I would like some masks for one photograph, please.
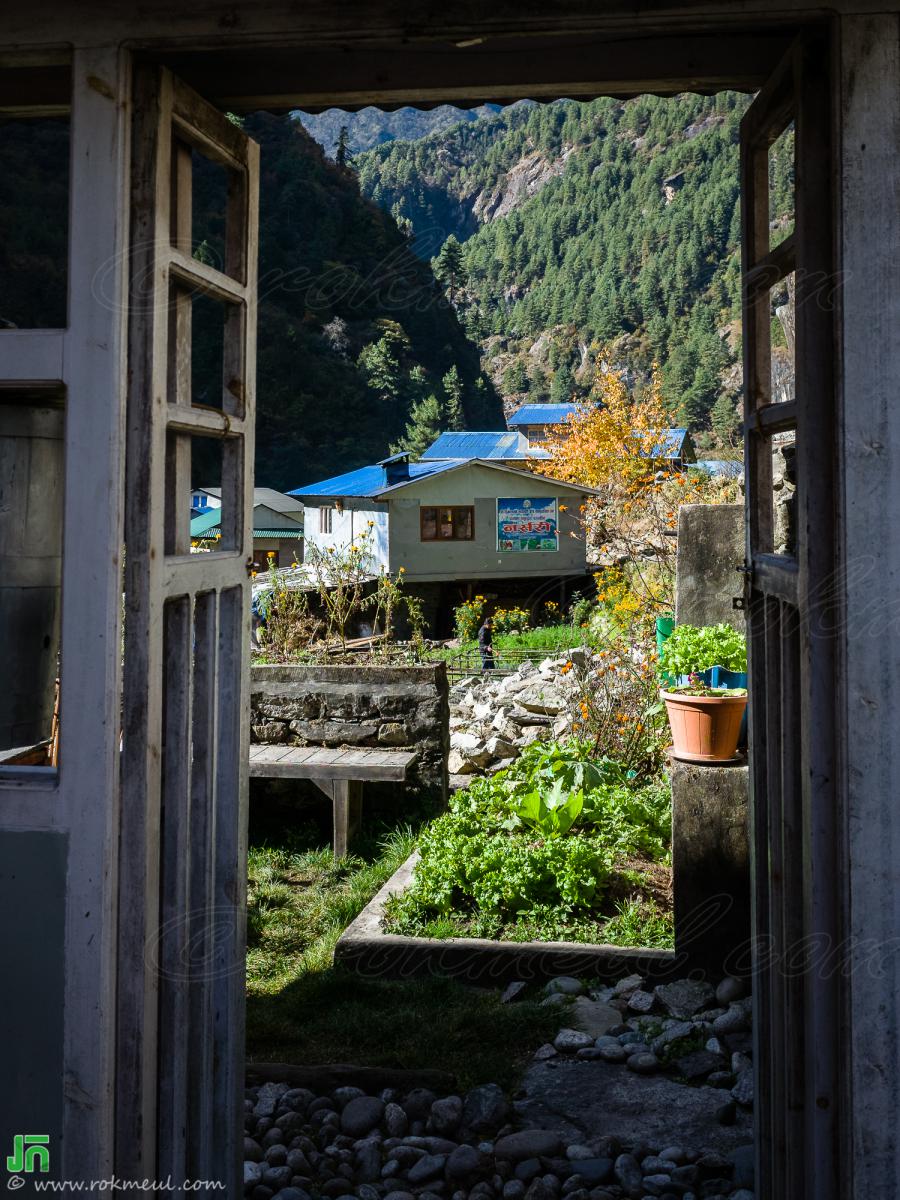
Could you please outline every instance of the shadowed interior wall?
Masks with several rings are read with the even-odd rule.
[[[63,1007],[65,903],[68,839],[64,834],[49,832],[0,833],[0,911],[3,915],[0,960],[3,965],[3,982],[0,991],[0,1029],[4,1033],[0,1098],[0,1161],[5,1169],[7,1155],[12,1153],[14,1134],[49,1134],[50,1176],[55,1174],[54,1164],[59,1164],[63,1091]]]

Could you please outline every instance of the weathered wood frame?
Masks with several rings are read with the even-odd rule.
[[[747,473],[747,584],[750,676],[751,814],[754,910],[758,1155],[756,1188],[770,1200],[807,1195],[823,1200],[845,1194],[838,1184],[840,1098],[837,1066],[840,1059],[839,990],[835,978],[796,968],[806,946],[840,943],[837,905],[836,674],[840,598],[835,587],[835,390],[833,372],[835,334],[832,196],[832,47],[826,35],[807,33],[800,37],[744,116],[741,131],[744,327],[745,458]],[[796,399],[772,404],[769,290],[793,272],[796,280]],[[793,120],[795,128],[795,232],[770,250],[768,148]],[[771,436],[796,429],[796,549],[790,556],[775,554]]]
[[[174,1177],[223,1180],[230,1192],[239,1176],[243,1040],[247,773],[250,621],[249,566],[252,544],[258,148],[241,130],[162,68],[142,64],[135,69],[131,193],[132,229],[125,523],[126,555],[125,651],[117,1040],[119,1087],[116,1102],[116,1168],[123,1178]],[[191,439],[195,436],[219,438],[223,449],[221,553],[190,554],[189,516]],[[225,166],[228,176],[226,247],[221,271],[191,258],[192,155],[195,151]],[[191,403],[191,294],[210,296],[227,304],[221,411]]]
[[[110,998],[116,965],[110,946],[117,861],[120,564],[114,561],[122,526],[121,440],[123,415],[122,270],[127,243],[125,166],[128,134],[128,46],[152,49],[208,97],[242,112],[269,102],[284,107],[512,97],[760,87],[772,64],[772,50],[801,23],[822,20],[821,0],[743,0],[737,5],[567,2],[551,12],[530,0],[491,9],[418,4],[403,10],[356,0],[340,7],[267,0],[237,9],[223,0],[199,7],[146,0],[138,9],[86,0],[77,10],[56,0],[38,0],[0,15],[0,37],[17,79],[0,78],[0,110],[62,112],[69,106],[68,44],[74,44],[72,294],[84,297],[97,270],[110,261],[104,308],[89,304],[74,312],[66,331],[0,331],[0,379],[76,382],[69,403],[83,405],[68,444],[94,472],[72,481],[66,504],[62,709],[75,707],[64,737],[58,777],[0,774],[4,827],[71,831],[70,911],[67,918],[66,1173],[91,1178],[109,1174],[114,1057],[110,1037]],[[894,0],[874,14],[864,0],[835,0],[835,174],[818,193],[836,220],[838,405],[834,420],[836,538],[819,543],[839,556],[833,603],[858,620],[890,619],[900,568],[896,515],[900,507],[900,287],[897,282],[900,113],[900,12]],[[896,739],[896,666],[880,637],[864,636],[838,613],[838,671],[821,685],[839,713],[834,743],[803,713],[804,743],[825,747],[836,770],[806,786],[835,786],[835,873],[805,881],[809,890],[833,888],[852,943],[841,945],[841,1056],[818,1025],[791,1053],[809,1063],[809,1047],[841,1077],[836,1115],[833,1095],[821,1095],[823,1119],[836,1121],[834,1145],[812,1157],[801,1194],[819,1197],[822,1176],[838,1159],[838,1195],[894,1200],[900,1178],[900,1145],[896,1136],[900,1099],[900,962],[889,954],[900,930],[900,829],[894,798],[900,767],[900,739]],[[773,563],[766,594],[790,603],[797,593],[802,564]],[[759,554],[755,582],[763,584],[769,566]],[[70,648],[91,631],[90,653]],[[528,41],[527,54],[511,47],[516,36]],[[873,974],[873,946],[885,951]]]
[[[65,329],[0,330],[0,384],[66,390],[66,406],[60,703],[61,714],[59,767],[0,768],[0,820],[7,831],[55,831],[66,835],[68,850],[65,939],[65,983],[63,1144],[53,1161],[69,1178],[102,1178],[111,1172],[115,1066],[116,907],[119,774],[118,728],[120,723],[122,490],[125,413],[124,399],[129,125],[130,56],[117,46],[75,49],[66,67],[66,109],[70,112],[69,299]],[[102,304],[95,301],[102,277]]]

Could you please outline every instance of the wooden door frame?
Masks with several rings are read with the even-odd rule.
[[[103,583],[102,645],[93,668],[81,662],[67,684],[77,705],[76,680],[89,683],[86,695],[101,704],[102,727],[98,726],[98,710],[86,704],[81,723],[68,726],[72,747],[68,750],[64,725],[60,788],[32,785],[25,799],[0,777],[5,825],[67,829],[78,869],[69,916],[67,960],[72,972],[68,978],[67,1069],[92,1106],[67,1105],[66,1170],[99,1177],[110,1164],[111,1082],[115,1064],[109,1039],[109,994],[117,963],[110,950],[117,859],[115,850],[118,816],[118,699],[119,573],[107,560],[109,546],[121,546],[124,499],[122,464],[124,358],[122,316],[88,306],[83,314],[73,313],[70,331],[63,336],[0,333],[0,363],[16,357],[18,378],[69,378],[81,389],[95,384],[88,424],[79,431],[77,446],[88,452],[88,437],[98,437],[106,462],[103,520],[107,540],[97,534],[96,509],[82,479],[73,481],[67,500],[66,529],[68,616],[64,610],[63,645],[76,645],[84,630],[97,623],[96,590],[83,602],[73,600],[82,574],[92,570]],[[127,247],[125,162],[130,131],[123,115],[128,107],[130,55],[117,49],[76,52],[73,121],[74,144],[87,153],[73,179],[72,278],[74,287],[89,290],[93,270]],[[67,762],[75,785],[96,777],[96,761],[102,762],[99,806],[94,794],[70,795],[61,809],[55,803],[57,791],[64,793]],[[81,545],[74,526],[80,519],[91,532],[95,553],[76,569],[70,555]],[[464,101],[492,93],[484,75],[472,79],[453,99]],[[355,90],[355,103],[378,93],[386,104],[410,98],[398,84],[378,92]],[[607,65],[609,82],[589,86],[596,94],[621,86],[628,95],[627,79]],[[106,183],[102,198],[110,222],[106,229],[97,220],[96,171]],[[281,92],[281,103],[301,94],[306,103],[328,103],[333,93]],[[177,65],[179,51],[162,48],[166,35],[162,27],[154,37],[156,54]],[[97,1023],[97,993],[107,1024],[86,1039],[84,1030]],[[88,925],[74,914],[81,898],[92,908]],[[400,72],[413,62],[399,45],[395,45]],[[653,83],[642,76],[634,85],[634,93],[652,89]],[[124,300],[123,271],[115,276],[115,295]],[[647,36],[630,61],[637,61],[654,40]],[[673,84],[660,80],[660,89],[690,86],[686,77]],[[869,129],[862,113],[857,114],[858,127]],[[85,736],[81,749],[74,744],[79,731]],[[67,683],[63,669],[64,709]]]

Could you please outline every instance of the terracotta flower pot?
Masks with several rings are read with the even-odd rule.
[[[662,690],[660,694],[665,703],[674,743],[672,754],[680,760],[700,763],[732,760],[735,756],[742,719],[747,703],[747,696],[695,696],[669,692]]]

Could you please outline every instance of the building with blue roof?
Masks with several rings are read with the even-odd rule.
[[[524,437],[532,453],[540,448],[540,444],[547,441],[549,437],[564,435],[570,416],[577,412],[579,406],[573,402],[567,403],[536,403],[523,405],[506,420],[509,428]]]
[[[529,459],[550,457],[547,452],[530,447],[528,440],[521,432],[511,431],[498,432],[460,431],[449,431],[441,434],[422,456],[423,461],[443,459],[475,459],[525,462]]]
[[[573,415],[578,412],[580,406],[574,402],[560,404],[538,403],[522,405],[507,421],[510,430],[523,437],[527,443],[526,457],[550,456],[542,449],[542,444],[552,438],[557,439],[565,437]],[[695,456],[694,447],[687,428],[674,427],[660,431],[659,443],[648,456],[662,460],[674,467],[681,467],[694,461]]]
[[[375,572],[381,569],[420,587],[433,630],[446,631],[449,611],[474,590],[519,599],[533,593],[561,600],[568,580],[573,588],[587,575],[586,551],[579,512],[592,489],[541,476],[528,469],[524,441],[517,433],[444,433],[417,463],[406,454],[393,455],[373,464],[297,488],[289,494],[303,501],[306,550],[337,551],[366,540]]]

